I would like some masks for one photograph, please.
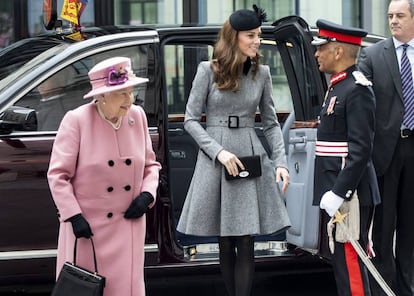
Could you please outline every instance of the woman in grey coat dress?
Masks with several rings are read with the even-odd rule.
[[[263,10],[254,5],[254,11],[245,9],[234,12],[222,27],[212,61],[200,63],[192,87],[186,109],[184,127],[200,146],[198,157],[194,173],[178,225],[177,230],[188,235],[219,236],[220,265],[227,290],[231,296],[250,295],[254,270],[254,235],[274,234],[285,229],[291,225],[281,196],[287,188],[289,181],[284,145],[281,130],[277,119],[272,96],[272,85],[269,67],[258,64],[261,26],[266,16]],[[246,168],[239,158],[253,155],[260,156],[262,176],[254,178],[244,178],[228,181],[225,177],[225,169],[231,176],[236,176]],[[263,130],[270,147],[270,158],[255,132],[255,115],[258,107],[260,108]],[[204,109],[206,114],[206,129],[199,123]],[[282,193],[276,184],[283,180]]]

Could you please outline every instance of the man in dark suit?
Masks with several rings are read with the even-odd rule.
[[[406,76],[411,82],[404,83],[410,90],[406,96],[403,95],[402,81],[405,81],[400,74],[404,50],[412,66],[414,59],[414,0],[391,0],[388,11],[388,19],[392,37],[366,48],[361,54],[359,65],[361,70],[373,84],[376,100],[376,132],[374,140],[373,160],[378,179],[382,202],[375,212],[373,227],[373,239],[376,256],[373,261],[387,282],[399,296],[414,296],[414,286],[413,282],[414,270],[413,260],[414,240],[413,222],[414,210],[414,133],[410,122],[414,113],[405,102],[413,98],[412,70],[408,69],[405,73],[410,72]],[[385,295],[374,282],[373,295]]]
[[[324,226],[339,208],[343,214],[349,213],[350,224],[357,233],[353,236],[365,249],[368,245],[368,232],[374,206],[379,202],[379,196],[375,173],[371,159],[375,121],[375,100],[371,84],[357,68],[356,63],[360,48],[362,37],[366,36],[367,32],[357,28],[351,28],[338,25],[325,20],[318,20],[319,35],[311,44],[318,46],[315,54],[321,71],[331,75],[329,85],[320,114],[317,132],[315,167],[314,198],[313,203],[326,211],[322,216]],[[333,268],[339,296],[370,295],[370,287],[367,269],[359,258],[349,239],[342,238],[337,226],[332,232],[331,247]],[[345,212],[343,205],[355,205]]]

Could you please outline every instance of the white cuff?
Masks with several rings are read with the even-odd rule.
[[[327,191],[322,197],[320,204],[320,208],[323,209],[332,217],[342,204],[344,201],[344,199],[331,191]]]

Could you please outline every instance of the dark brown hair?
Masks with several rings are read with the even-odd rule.
[[[224,22],[224,23],[219,33],[217,42],[215,45],[214,54],[212,62],[212,67],[214,74],[216,84],[218,89],[223,90],[230,90],[235,92],[239,89],[240,79],[243,69],[244,61],[244,57],[238,46],[238,32],[232,28],[228,20]],[[256,54],[255,58],[251,58],[253,77],[256,74],[260,55]]]

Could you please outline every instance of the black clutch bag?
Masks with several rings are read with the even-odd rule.
[[[77,240],[76,238],[74,249],[74,263],[66,262],[63,266],[53,290],[51,296],[102,296],[105,284],[105,277],[98,274],[97,268],[97,264],[94,245],[92,239],[90,239],[93,250],[95,272],[92,272],[76,265],[76,258]]]
[[[240,160],[243,164],[245,168],[244,170],[239,169],[239,174],[236,176],[230,175],[226,169],[224,169],[225,173],[225,177],[228,181],[240,179],[247,179],[259,177],[262,175],[261,164],[260,156],[258,155],[252,155],[254,156],[239,157]]]

